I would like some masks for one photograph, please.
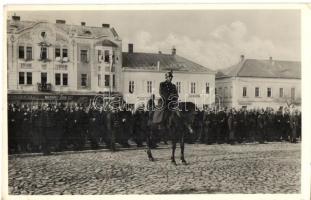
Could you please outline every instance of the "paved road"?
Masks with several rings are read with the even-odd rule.
[[[13,155],[9,159],[9,194],[172,194],[195,193],[300,193],[300,144],[278,143],[269,144],[217,145],[208,145],[198,144],[186,145],[186,159],[190,164],[185,166],[178,160],[177,166],[170,164],[170,150],[165,147],[152,151],[157,160],[153,162],[148,161],[145,150],[141,149],[120,151],[113,153],[106,151],[63,153],[59,155],[22,157]],[[179,155],[179,149],[177,149],[177,159]]]

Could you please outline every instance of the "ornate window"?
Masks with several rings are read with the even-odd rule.
[[[80,61],[86,63],[88,62],[88,51],[86,50],[81,50],[80,53]]]

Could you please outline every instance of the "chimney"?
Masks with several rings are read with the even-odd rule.
[[[174,46],[172,49],[172,55],[176,55],[176,48]]]
[[[110,26],[110,24],[102,24],[102,27],[105,28],[109,28]]]
[[[128,45],[128,53],[133,53],[133,45],[134,44],[130,43]]]
[[[162,51],[158,51],[158,54],[162,54]]]
[[[240,62],[243,62],[245,58],[245,56],[244,55],[240,55]]]
[[[87,24],[85,22],[81,22],[81,26],[85,26]]]
[[[64,20],[58,20],[60,19],[56,20],[56,24],[66,24],[66,21]]]
[[[274,65],[274,61],[272,57],[270,55],[269,59],[269,63],[272,65]]]
[[[16,21],[20,21],[20,16],[16,16],[15,13],[13,17],[12,15],[12,20]]]
[[[160,61],[157,61],[157,70],[160,71]]]

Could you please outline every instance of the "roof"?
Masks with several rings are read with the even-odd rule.
[[[215,78],[238,77],[250,77],[271,78],[278,78],[297,79],[301,79],[301,62],[295,61],[291,61],[269,60],[247,59],[246,59],[241,62],[228,68],[218,71]]]
[[[42,23],[46,23],[54,25],[55,27],[64,31],[65,33],[69,34],[73,34],[77,36],[82,36],[96,38],[103,36],[115,37],[119,37],[114,28],[102,27],[94,27],[88,26],[74,25],[55,23],[51,23],[43,21],[18,21],[8,20],[7,26],[7,30],[9,34],[15,30],[18,32],[22,31],[26,29],[31,28],[38,24]]]
[[[157,66],[159,61],[159,70],[161,71],[165,71],[170,70],[184,72],[190,72],[211,73],[215,73],[215,72],[203,66],[182,57],[177,55],[166,54],[158,53],[159,54],[153,53],[131,53],[123,52],[122,64],[123,68],[143,70],[151,70],[158,71]]]

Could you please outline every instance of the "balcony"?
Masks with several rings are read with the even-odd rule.
[[[38,91],[43,92],[51,92],[52,85],[49,83],[37,83],[38,87]]]
[[[68,63],[69,61],[68,57],[56,57],[55,60],[56,62],[63,63]]]

